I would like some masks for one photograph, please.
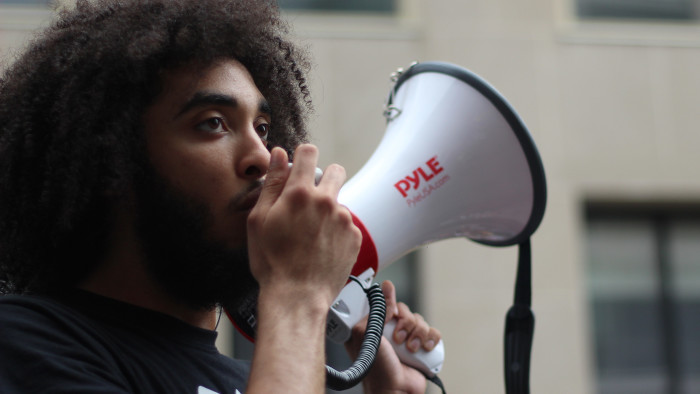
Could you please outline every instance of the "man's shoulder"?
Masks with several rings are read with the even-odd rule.
[[[16,310],[22,310],[33,305],[37,305],[56,304],[52,299],[42,295],[34,294],[4,294],[0,296],[0,309],[3,310],[15,308],[20,308]]]
[[[64,304],[50,297],[35,295],[5,295],[0,297],[0,347],[4,350],[13,349],[41,349],[45,351],[61,352],[61,346],[71,347],[77,352],[82,347],[95,343],[88,337],[97,335],[96,327],[79,312]]]
[[[0,296],[0,365],[11,365],[19,360],[25,360],[14,367],[0,372],[0,387],[18,387],[14,392],[40,391],[30,376],[46,376],[46,382],[61,382],[61,387],[83,387],[87,386],[118,388],[127,391],[154,392],[183,392],[184,387],[202,387],[217,393],[233,393],[237,389],[244,390],[250,364],[209,351],[203,351],[198,347],[180,343],[181,336],[175,337],[176,342],[164,341],[153,334],[146,335],[128,330],[132,325],[121,326],[111,324],[112,320],[106,320],[101,317],[111,312],[106,309],[97,314],[85,312],[86,304],[75,305],[60,298],[31,295]],[[113,318],[128,320],[134,317],[117,313]],[[166,336],[174,336],[172,329],[163,326]],[[98,303],[90,303],[92,308],[106,308]]]
[[[56,318],[70,314],[70,309],[58,302],[48,297],[36,295],[11,295],[6,295],[0,296],[0,327],[11,327],[16,324],[25,324],[40,323],[44,325]]]
[[[51,382],[78,393],[82,383],[86,385],[109,380],[113,387],[125,388],[117,374],[109,375],[103,371],[114,371],[116,365],[96,339],[90,326],[80,314],[58,301],[50,297],[35,295],[0,295],[0,365],[9,366],[0,373],[0,385],[10,393],[19,392],[40,392],[46,388],[42,382]],[[76,371],[84,371],[85,380],[81,381],[75,379]],[[34,379],[37,376],[42,376],[41,380]]]

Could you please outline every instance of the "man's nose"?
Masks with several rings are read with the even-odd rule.
[[[266,145],[254,130],[247,132],[243,138],[242,144],[239,145],[237,152],[242,158],[238,161],[236,171],[240,177],[252,179],[257,179],[265,175],[269,171],[270,155]]]

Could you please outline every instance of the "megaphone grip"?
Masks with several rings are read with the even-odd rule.
[[[427,377],[430,378],[440,372],[444,361],[444,344],[442,338],[438,343],[431,351],[426,351],[422,348],[415,352],[410,352],[407,348],[405,343],[400,345],[395,342],[392,337],[396,326],[396,319],[392,319],[386,323],[384,330],[384,335],[390,342],[400,360],[405,364],[417,369]]]
[[[529,394],[529,382],[531,351],[534,333],[534,315],[530,307],[531,303],[531,249],[530,240],[528,239],[519,245],[519,256],[515,290],[514,304],[509,310],[506,317],[505,334],[505,355],[504,359],[506,394]]]
[[[505,373],[506,393],[511,394],[529,394],[529,369],[531,352],[534,330],[534,316],[529,307],[521,305],[515,305],[507,312],[505,334]]]

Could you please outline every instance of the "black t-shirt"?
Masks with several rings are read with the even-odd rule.
[[[189,325],[173,317],[78,290],[50,296],[31,295],[15,296],[0,296],[0,394],[51,393],[185,393],[190,394],[243,393],[250,369],[248,362],[231,359],[219,353],[214,345],[217,333]]]

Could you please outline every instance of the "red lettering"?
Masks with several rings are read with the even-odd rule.
[[[426,162],[428,166],[433,172],[434,175],[438,174],[444,170],[444,168],[440,167],[440,163],[437,160],[437,155]]]
[[[406,193],[409,189],[410,188],[410,184],[405,180],[401,180],[394,185],[399,192],[401,193],[403,197],[407,197],[407,193]],[[401,187],[405,185],[405,188]]]
[[[405,179],[412,182],[413,184],[413,189],[417,189],[420,183],[420,178],[418,175],[418,170],[414,170],[413,173],[413,177],[412,177],[409,175],[405,177]]]
[[[399,191],[404,198],[406,198],[410,189],[418,189],[421,183],[421,178],[427,182],[434,178],[438,174],[444,171],[444,169],[441,165],[436,156],[434,156],[425,163],[429,171],[426,170],[421,166],[414,170],[408,175],[394,184],[395,188]],[[429,185],[431,187],[430,192],[433,186]]]
[[[435,175],[434,173],[429,175],[430,176],[426,175],[426,174],[423,169],[419,167],[417,170],[422,176],[425,181],[428,181],[434,177]]]

